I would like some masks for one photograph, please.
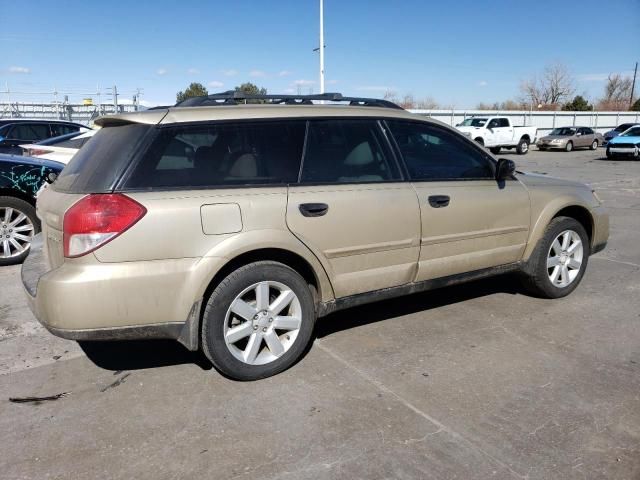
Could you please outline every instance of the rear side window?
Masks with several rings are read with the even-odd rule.
[[[53,137],[64,135],[75,132],[80,131],[78,126],[63,124],[51,124],[52,134]]]
[[[209,186],[283,184],[297,182],[306,128],[305,120],[295,121],[270,122],[215,123],[200,125],[191,125],[160,128],[151,146],[142,158],[126,183],[126,188],[138,189],[145,188],[184,188]]]
[[[400,174],[376,120],[310,120],[301,181],[308,183],[352,183],[394,181],[400,179]]]
[[[391,132],[399,148],[410,175],[411,179],[427,181],[469,179],[484,179],[493,178],[494,174],[491,160],[477,148],[459,135],[444,128],[416,122],[388,121]]]
[[[124,171],[144,137],[152,127],[144,124],[128,124],[124,125],[105,127],[98,131],[75,155],[59,176],[53,185],[55,190],[67,193],[98,193],[110,191]]]
[[[502,118],[498,119],[499,123],[499,127],[508,127],[510,126],[509,121],[507,118]]]

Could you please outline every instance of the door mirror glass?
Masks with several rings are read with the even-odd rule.
[[[498,160],[496,171],[496,180],[501,181],[499,180],[504,180],[511,177],[516,171],[516,166],[514,161],[508,159],[502,158]]]

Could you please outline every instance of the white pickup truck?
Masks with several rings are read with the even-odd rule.
[[[518,154],[527,154],[530,144],[535,143],[537,134],[537,128],[532,126],[513,126],[508,117],[494,116],[478,116],[465,119],[462,123],[456,125],[456,128],[480,144],[490,149],[491,153],[498,154],[502,148],[510,149],[515,148]]]

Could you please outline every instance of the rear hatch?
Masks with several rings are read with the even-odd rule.
[[[86,195],[97,193],[111,193],[151,129],[167,112],[154,110],[153,114],[130,115],[109,117],[100,122],[103,126],[78,152],[64,169],[54,183],[39,196],[37,203],[37,212],[42,224],[43,237],[46,255],[51,269],[59,267],[65,260],[63,246],[63,224],[64,216],[68,209]],[[131,117],[141,121],[140,123],[131,121]]]

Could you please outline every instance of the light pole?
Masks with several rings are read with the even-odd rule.
[[[324,70],[324,33],[323,10],[323,0],[320,0],[320,29],[319,36],[320,44],[319,42],[320,80],[320,92],[322,95],[325,91]]]

